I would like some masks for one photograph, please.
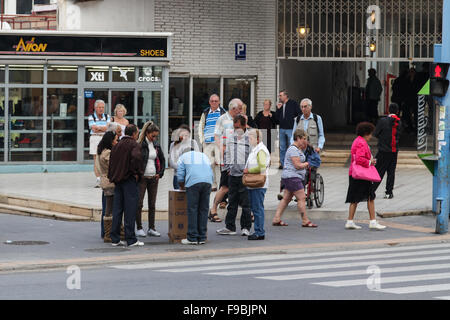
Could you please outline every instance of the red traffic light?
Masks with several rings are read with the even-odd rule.
[[[434,77],[438,78],[442,78],[441,77],[442,68],[438,65],[437,64],[434,70]]]
[[[446,78],[449,68],[449,64],[445,63],[435,63],[431,65],[430,72],[431,78],[443,79],[447,79]]]

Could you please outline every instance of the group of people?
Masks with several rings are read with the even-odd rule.
[[[159,237],[160,233],[155,228],[155,206],[159,179],[163,177],[166,165],[164,154],[157,140],[160,130],[151,120],[145,123],[140,133],[138,128],[134,124],[130,124],[124,117],[127,111],[123,105],[117,105],[114,112],[115,116],[111,119],[104,113],[105,101],[97,100],[94,105],[95,113],[89,116],[89,126],[91,130],[90,151],[95,151],[94,160],[95,173],[99,178],[99,185],[103,190],[104,218],[102,215],[102,237],[105,242],[111,242],[113,246],[125,245],[130,246],[141,246],[145,244],[138,240],[136,236],[145,237],[146,235]],[[146,191],[148,196],[148,232],[144,232],[142,222],[142,211],[144,198]]]
[[[173,132],[168,164],[174,170],[173,189],[186,189],[188,208],[188,233],[182,244],[204,244],[206,240],[207,221],[222,222],[217,213],[217,206],[228,194],[228,204],[224,227],[215,231],[220,235],[235,235],[238,206],[242,208],[240,222],[241,234],[251,240],[265,240],[264,219],[264,199],[269,183],[269,169],[271,162],[271,130],[280,124],[280,166],[282,170],[280,186],[282,192],[279,196],[280,202],[272,221],[272,226],[287,226],[281,216],[291,200],[295,196],[303,227],[318,228],[307,216],[305,201],[305,183],[308,168],[318,169],[308,162],[305,154],[308,147],[318,155],[323,148],[325,141],[322,118],[311,112],[312,100],[303,98],[299,105],[282,89],[276,112],[270,110],[271,100],[264,100],[264,109],[253,119],[246,115],[244,103],[236,97],[229,102],[227,111],[220,106],[219,95],[210,95],[210,106],[204,110],[198,128],[200,146],[191,137],[190,127],[183,125]],[[145,237],[142,225],[142,211],[144,196],[148,192],[148,215],[149,227],[146,235],[160,236],[155,227],[155,205],[159,180],[163,177],[166,164],[163,151],[156,141],[159,134],[159,127],[151,121],[145,123],[140,133],[136,126],[125,121],[126,109],[121,105],[116,106],[113,119],[104,114],[105,101],[99,100],[95,102],[95,113],[88,118],[91,131],[91,151],[95,150],[95,169],[100,179],[99,186],[103,189],[105,213],[102,226],[102,238],[113,245],[143,246],[136,236]],[[398,105],[392,104],[390,108],[391,114],[379,121],[377,127],[365,121],[357,126],[357,137],[352,145],[351,156],[353,162],[366,167],[376,164],[381,177],[388,171],[386,198],[392,198],[396,158],[398,150]],[[374,207],[375,191],[379,184],[352,178],[352,166],[349,172],[349,186],[346,202],[350,203],[348,220],[345,225],[346,229],[360,229],[353,221],[358,202],[367,201],[371,220],[370,228],[380,230],[386,228],[376,222]],[[378,163],[372,156],[367,143],[373,134],[386,145],[378,151]],[[211,209],[210,207],[210,193],[217,190]],[[220,181],[216,176],[216,167],[220,168]],[[254,234],[249,233],[254,221]]]

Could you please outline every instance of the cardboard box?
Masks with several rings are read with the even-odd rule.
[[[169,243],[181,243],[181,240],[187,238],[188,224],[187,199],[186,192],[183,190],[169,190],[169,199],[168,222],[169,225],[168,229]]]

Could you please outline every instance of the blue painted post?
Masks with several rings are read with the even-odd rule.
[[[441,105],[445,107],[445,133],[444,131],[445,145],[441,145],[440,152],[441,156],[437,163],[437,169],[434,176],[433,187],[437,187],[437,191],[433,192],[434,202],[433,207],[437,209],[436,233],[443,234],[448,233],[448,226],[450,210],[449,198],[450,194],[449,177],[450,167],[450,92],[447,92],[446,96],[442,98]],[[450,63],[450,0],[444,0],[443,7],[443,31],[442,46],[435,56],[435,62]],[[446,76],[449,78],[450,73]]]

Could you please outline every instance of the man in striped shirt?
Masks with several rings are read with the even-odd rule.
[[[110,121],[110,116],[104,113],[105,107],[105,102],[102,100],[96,100],[94,104],[94,113],[88,116],[88,120],[89,130],[90,128],[89,154],[93,155],[95,164],[97,153],[97,147],[107,129],[107,126]],[[95,165],[94,167],[94,172],[97,179],[97,183],[95,187],[99,187],[100,181],[100,174],[97,170]]]
[[[203,152],[207,155],[210,160],[211,164],[211,168],[213,173],[213,180],[212,191],[217,191],[216,167],[220,162],[220,150],[214,142],[214,138],[215,128],[217,121],[221,115],[225,114],[226,112],[220,105],[220,98],[216,93],[210,96],[209,102],[210,106],[203,111],[198,128],[199,139],[201,144],[203,148]]]

